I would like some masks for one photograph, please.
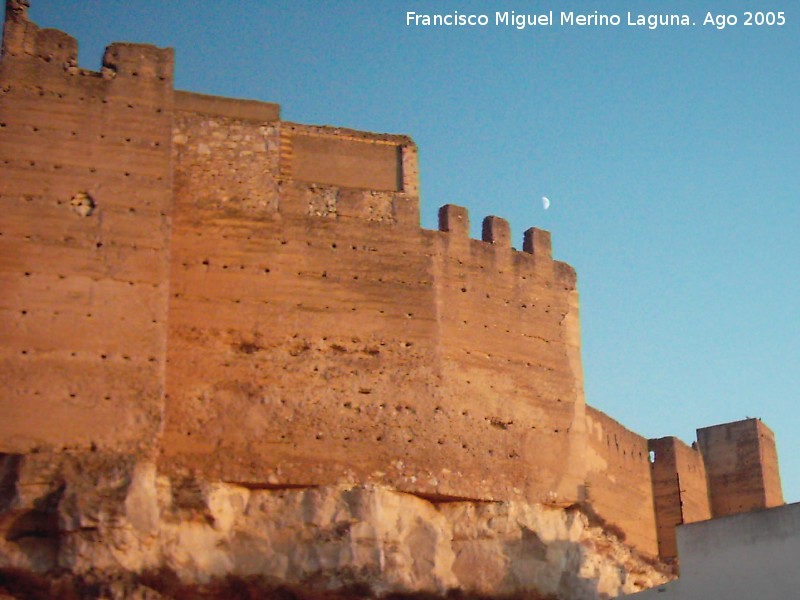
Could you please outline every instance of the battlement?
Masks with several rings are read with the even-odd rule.
[[[78,43],[71,35],[54,29],[42,29],[28,19],[29,0],[7,0],[6,5],[6,17],[3,35],[2,56],[6,69],[17,63],[17,68],[33,69],[39,75],[48,72],[61,72],[71,75],[102,75],[104,79],[129,78],[149,79],[163,82],[171,87],[174,60],[172,49],[162,49],[145,44],[116,43],[109,46],[104,53],[101,74],[78,68]]]
[[[482,223],[482,236],[480,242],[491,245],[496,257],[505,258],[507,262],[513,263],[518,268],[536,275],[545,280],[550,280],[568,290],[576,290],[576,275],[574,270],[569,264],[552,260],[551,236],[549,231],[531,227],[524,232],[523,247],[522,253],[511,247],[510,227],[507,220],[496,216],[486,216]],[[448,204],[440,207],[438,214],[438,230],[448,234],[448,248],[455,252],[465,252],[471,242],[477,241],[469,239],[470,225],[468,210],[464,207]]]
[[[774,441],[760,421],[698,431],[700,452],[672,439],[649,441],[584,403],[575,269],[553,258],[550,232],[532,226],[525,231],[520,252],[513,248],[508,220],[493,215],[483,218],[481,239],[471,239],[468,209],[450,203],[440,208],[438,230],[420,228],[417,147],[409,137],[282,121],[278,104],[174,91],[172,50],[137,44],[110,44],[100,74],[77,68],[75,39],[28,22],[26,0],[7,0],[0,74],[0,200],[4,208],[0,232],[0,321],[6,334],[0,353],[0,376],[7,385],[0,400],[0,452],[93,451],[149,455],[166,475],[201,477],[261,487],[290,487],[344,483],[383,485],[433,499],[520,500],[563,506],[585,504],[644,553],[670,555],[675,524],[705,515],[709,494],[714,515],[782,502]]]
[[[123,43],[114,43],[107,47],[103,57],[103,69],[110,71],[113,77],[125,77],[138,78],[144,80],[154,80],[171,83],[173,74],[173,52],[171,48],[163,49],[150,45]]]

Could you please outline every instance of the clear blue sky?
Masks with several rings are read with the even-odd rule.
[[[533,225],[552,231],[555,257],[576,267],[581,300],[586,400],[647,438],[675,435],[691,443],[695,428],[758,415],[776,432],[786,501],[800,501],[800,337],[800,116],[800,6],[796,1],[670,0],[422,2],[411,0],[338,1],[32,0],[31,17],[41,25],[65,30],[79,38],[81,66],[98,69],[103,47],[113,41],[136,41],[176,48],[176,87],[198,92],[279,102],[284,119],[411,135],[420,147],[422,226],[435,229],[438,206],[452,202],[469,207],[475,237],[483,217],[492,213],[509,219],[517,248],[525,229]],[[517,29],[492,25],[495,11],[620,13],[620,27],[561,27]],[[407,27],[405,13],[455,12],[489,14],[488,27]],[[684,28],[627,27],[627,12],[689,13],[696,26]],[[744,10],[786,11],[783,27],[744,27]],[[707,11],[738,15],[739,24],[722,30],[701,25]],[[540,205],[543,194],[553,201],[548,212]]]

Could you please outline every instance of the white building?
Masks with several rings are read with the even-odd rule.
[[[677,528],[678,553],[680,562],[680,577],[672,582],[640,593],[627,596],[639,600],[786,600],[800,597],[800,503],[683,525]]]

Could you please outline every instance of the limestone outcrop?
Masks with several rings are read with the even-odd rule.
[[[497,596],[526,592],[573,600],[609,598],[655,586],[671,577],[666,566],[643,560],[600,527],[591,525],[587,516],[579,510],[515,502],[430,502],[416,496],[379,487],[350,485],[287,489],[253,489],[233,484],[190,479],[176,480],[159,474],[151,462],[102,455],[39,454],[3,456],[2,466],[0,566],[45,574],[62,570],[100,582],[135,581],[140,574],[169,570],[186,584],[201,584],[228,576],[257,577],[306,590],[344,590],[356,588],[371,596],[419,592],[444,596],[450,590]]]

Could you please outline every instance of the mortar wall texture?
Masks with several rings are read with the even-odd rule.
[[[551,257],[550,233],[534,228],[526,230],[521,252],[512,248],[508,221],[494,215],[483,220],[481,240],[470,239],[467,209],[450,204],[441,208],[438,231],[420,229],[417,148],[409,137],[284,122],[277,105],[172,90],[173,51],[135,43],[109,46],[100,73],[78,68],[76,40],[27,21],[25,0],[8,0],[0,75],[0,327],[2,331],[0,454],[109,452],[146,458],[175,481],[193,477],[258,490],[344,485],[380,486],[433,501],[524,502],[563,508],[579,506],[643,554],[673,557],[675,524],[782,503],[774,438],[756,419],[698,431],[702,454],[676,441],[648,441],[585,403],[580,353],[579,303],[574,269]]]

